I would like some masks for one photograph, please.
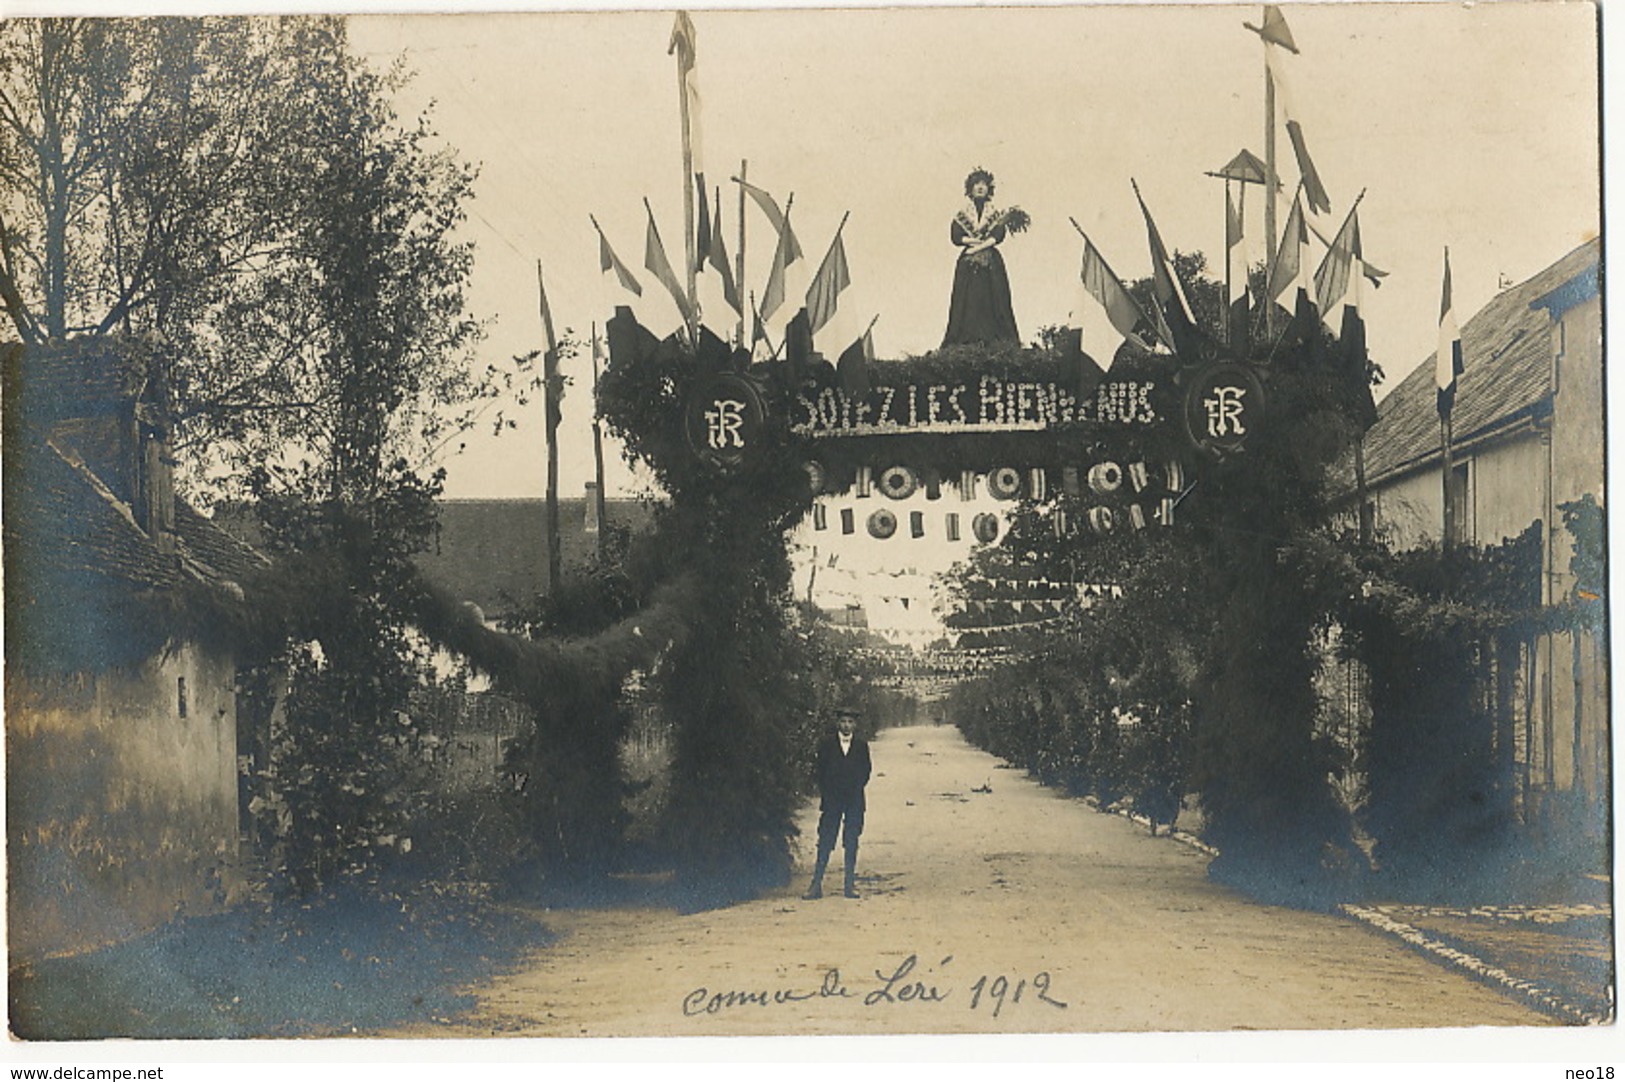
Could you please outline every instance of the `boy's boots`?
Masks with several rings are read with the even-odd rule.
[[[815,900],[822,897],[822,880],[826,870],[829,856],[829,852],[819,852],[809,886],[802,898],[808,900]]]

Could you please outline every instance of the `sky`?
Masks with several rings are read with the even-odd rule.
[[[1145,228],[1129,182],[1135,179],[1170,246],[1205,252],[1222,275],[1224,183],[1206,176],[1244,147],[1263,156],[1263,46],[1241,23],[1260,19],[1257,5],[695,11],[702,161],[721,196],[730,253],[737,246],[738,192],[727,180],[748,159],[748,179],[794,205],[792,218],[812,271],[841,223],[852,282],[818,348],[834,355],[872,320],[880,358],[926,353],[941,342],[954,263],[947,229],[972,166],[997,174],[996,203],[1024,207],[1035,224],[1003,245],[1019,328],[1028,339],[1044,324],[1081,323],[1090,351],[1109,355],[1118,340],[1077,283],[1082,241],[1068,219],[1074,217],[1124,279],[1149,273]],[[1584,3],[1290,5],[1283,8],[1302,55],[1294,60],[1293,104],[1334,207],[1319,225],[1330,237],[1358,193],[1366,257],[1391,274],[1366,300],[1370,351],[1394,383],[1433,352],[1444,247],[1450,247],[1456,313],[1464,320],[1504,286],[1529,277],[1600,230],[1596,13]],[[380,65],[399,55],[417,75],[398,101],[404,115],[429,105],[443,142],[482,168],[467,229],[478,248],[470,302],[491,324],[481,359],[499,361],[542,345],[535,267],[540,259],[555,322],[584,338],[622,302],[659,333],[677,326],[677,308],[643,267],[646,197],[674,262],[680,265],[684,221],[679,109],[669,12],[353,17],[352,44]],[[545,482],[540,403],[499,439],[474,431],[462,454],[447,461],[449,497],[540,496]],[[561,491],[576,494],[593,475],[586,354],[571,362],[561,441]],[[772,252],[766,218],[748,206],[746,288],[761,291]],[[600,273],[592,214],[645,289],[638,300]],[[613,496],[645,487],[610,445],[608,486]],[[1262,250],[1262,199],[1248,190],[1248,230]],[[1290,186],[1297,174],[1282,130],[1279,169]]]
[[[834,356],[873,320],[878,357],[897,358],[937,348],[944,330],[955,256],[947,231],[972,167],[994,171],[999,205],[1023,207],[1034,225],[1003,244],[1018,327],[1028,341],[1046,324],[1082,325],[1086,350],[1108,358],[1120,340],[1080,286],[1081,226],[1124,280],[1150,273],[1146,231],[1130,181],[1136,182],[1171,248],[1202,251],[1222,278],[1225,185],[1208,176],[1244,148],[1264,156],[1264,46],[1242,23],[1261,21],[1260,5],[1122,5],[696,10],[699,161],[719,188],[729,253],[737,250],[740,201],[729,179],[748,160],[748,178],[785,202],[807,257],[791,276],[797,296],[840,225],[852,281],[816,347]],[[1370,351],[1393,385],[1432,354],[1436,337],[1443,252],[1449,247],[1458,320],[1599,233],[1601,213],[1597,9],[1583,2],[1313,3],[1282,8],[1302,55],[1290,59],[1293,110],[1334,206],[1316,225],[1330,238],[1358,194],[1365,257],[1390,275],[1364,298]],[[647,198],[673,263],[681,266],[684,230],[679,98],[669,10],[374,15],[378,3],[286,0],[273,10],[349,10],[352,46],[381,68],[399,59],[415,74],[396,102],[404,119],[428,109],[442,145],[481,169],[465,230],[477,247],[469,303],[490,328],[476,364],[501,363],[545,345],[536,288],[539,261],[556,325],[584,341],[623,302],[659,334],[678,326],[677,308],[643,266]],[[868,597],[873,618],[914,630],[929,626],[934,575],[971,552],[968,528],[957,545],[942,539],[941,513],[998,510],[992,502],[931,504],[921,495],[891,509],[925,511],[931,526],[925,542],[899,536],[883,543],[803,526],[791,538],[804,591],[817,553],[819,602]],[[518,424],[498,437],[482,424],[446,462],[448,498],[541,497],[547,468],[541,404],[502,407]],[[592,478],[590,363],[586,350],[569,360],[560,441],[561,493],[572,497]],[[765,217],[748,205],[746,289],[762,291],[773,240]],[[645,288],[636,299],[601,272],[592,215]],[[644,494],[650,483],[606,440],[606,483],[612,497]],[[15,15],[97,10],[97,0],[12,0]],[[154,11],[249,11],[232,0],[157,0]],[[1245,211],[1255,259],[1263,256],[1263,199],[1250,187]],[[1290,189],[1298,175],[1278,110],[1278,168]],[[846,496],[829,507],[829,521],[851,506],[861,522],[877,502]],[[444,0],[387,0],[389,8],[446,7]]]
[[[947,231],[972,167],[996,173],[996,203],[1025,208],[1034,226],[1003,244],[1018,325],[1025,339],[1047,324],[1081,324],[1090,352],[1109,357],[1120,339],[1079,285],[1080,225],[1123,279],[1150,273],[1145,226],[1130,182],[1135,180],[1169,245],[1206,253],[1216,276],[1223,274],[1225,184],[1208,176],[1244,148],[1264,156],[1264,48],[1242,22],[1260,20],[1258,5],[696,11],[699,163],[719,187],[729,253],[737,250],[739,168],[782,203],[794,193],[792,220],[805,252],[800,289],[840,226],[852,280],[817,348],[833,357],[873,319],[877,356],[892,359],[937,348],[944,329],[955,255]],[[1330,238],[1358,194],[1366,258],[1390,273],[1365,299],[1370,350],[1393,386],[1435,348],[1444,247],[1450,246],[1455,310],[1462,322],[1502,288],[1531,276],[1600,230],[1600,164],[1595,10],[1586,4],[1289,5],[1283,9],[1302,55],[1290,60],[1292,106],[1334,207],[1316,224]],[[680,265],[683,231],[681,125],[670,11],[354,18],[351,41],[379,64],[400,55],[417,74],[400,103],[404,113],[431,106],[441,137],[482,169],[468,228],[478,248],[471,303],[493,321],[484,355],[498,361],[541,345],[535,265],[541,261],[554,320],[584,337],[622,302],[659,334],[678,326],[678,309],[643,266],[647,197],[674,265]],[[878,500],[834,499],[827,520],[852,507],[860,527],[850,539],[805,523],[792,537],[799,593],[814,585],[820,605],[864,599],[873,625],[925,633],[935,626],[933,577],[972,551],[968,527],[957,544],[945,541],[939,516],[999,509],[916,498],[891,509],[927,513],[928,537],[871,541],[861,525]],[[448,497],[540,496],[546,474],[539,403],[498,439],[476,430],[448,465]],[[561,491],[574,494],[593,476],[586,354],[573,361],[561,435]],[[767,220],[748,204],[746,289],[763,289],[772,252]],[[635,299],[602,273],[591,214],[645,288]],[[606,478],[611,495],[647,490],[610,443]],[[1245,210],[1256,259],[1263,254],[1263,201],[1252,187]],[[1289,187],[1298,175],[1278,108],[1278,168]]]

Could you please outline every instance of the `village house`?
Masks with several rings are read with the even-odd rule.
[[[239,732],[232,625],[242,616],[243,582],[267,562],[175,495],[169,407],[161,356],[149,343],[100,339],[0,351],[4,380],[5,707],[9,947],[14,961],[86,949],[141,933],[179,915],[208,912],[228,904],[244,889],[238,838],[246,787],[238,765],[252,738]]]
[[[1604,505],[1604,402],[1600,240],[1590,240],[1525,282],[1506,288],[1460,327],[1464,361],[1454,400],[1451,479],[1454,542],[1494,546],[1540,524],[1540,604],[1548,607],[1587,597],[1571,568],[1576,538],[1565,523],[1564,509],[1585,497]],[[1543,631],[1526,647],[1516,702],[1514,768],[1526,819],[1538,823],[1566,810],[1588,832],[1602,828],[1609,787],[1607,645],[1605,635],[1581,629]],[[1440,540],[1444,530],[1443,456],[1433,360],[1430,356],[1386,397],[1364,443],[1369,506],[1379,534],[1401,549]]]

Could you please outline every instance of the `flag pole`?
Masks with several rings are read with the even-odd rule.
[[[1241,271],[1244,277],[1243,288],[1244,310],[1253,303],[1250,292],[1250,275],[1251,271],[1249,253],[1251,246],[1245,242],[1246,231],[1245,198],[1248,185],[1244,178],[1238,185],[1239,190],[1237,214],[1243,238],[1242,246],[1243,264]],[[1241,346],[1250,353],[1250,340],[1253,323],[1250,313],[1245,313],[1246,317],[1241,324],[1240,333],[1243,340]]]
[[[1454,513],[1451,497],[1451,481],[1453,470],[1452,441],[1452,417],[1447,413],[1441,419],[1443,522],[1443,534],[1442,547],[1447,552],[1453,547],[1455,530]]]
[[[594,406],[592,424],[593,445],[595,465],[596,491],[596,509],[599,532],[597,545],[600,558],[605,554],[607,532],[607,499],[605,489],[605,472],[602,439],[601,419],[597,407],[597,397],[599,370],[599,338],[595,320],[592,325],[592,386]]]
[[[1226,342],[1233,351],[1238,350],[1239,343],[1231,312],[1231,305],[1234,297],[1233,286],[1233,261],[1230,241],[1231,181],[1227,176],[1224,187],[1225,201],[1225,297],[1223,322]],[[1244,203],[1245,183],[1240,185],[1243,198],[1242,204],[1236,211],[1238,217],[1244,213]],[[1244,217],[1241,228],[1245,229]]]
[[[1260,38],[1266,52],[1265,73],[1265,186],[1266,203],[1264,210],[1266,238],[1266,284],[1272,279],[1277,250],[1277,196],[1280,186],[1277,173],[1275,105],[1275,83],[1267,59],[1268,42]],[[1272,298],[1264,305],[1266,314],[1266,337],[1274,338],[1277,319]]]
[[[557,348],[553,323],[545,291],[542,263],[538,258],[537,266],[540,312],[546,336],[547,348],[544,357],[544,407],[547,456],[546,471],[547,498],[546,529],[548,552],[548,585],[550,598],[556,598],[559,594],[562,565],[559,544],[558,469],[557,420],[561,406],[561,393]]]
[[[685,218],[686,285],[689,303],[686,321],[690,342],[697,342],[697,288],[696,260],[697,240],[695,230],[695,198],[689,96],[683,50],[678,50],[676,75],[679,94]],[[690,68],[695,59],[689,56]]]
[[[1442,413],[1440,418],[1441,440],[1442,476],[1441,480],[1443,537],[1442,548],[1447,552],[1453,547],[1455,531],[1454,511],[1451,498],[1451,483],[1453,471],[1452,439],[1453,435],[1452,415],[1455,395],[1458,388],[1452,359],[1452,387],[1449,409]],[[1448,272],[1449,263],[1448,246],[1444,247],[1444,264]],[[1436,357],[1435,362],[1437,372],[1440,359]],[[1445,344],[1441,342],[1437,348],[1442,349]]]
[[[1355,465],[1358,535],[1361,546],[1371,544],[1374,527],[1372,509],[1369,505],[1367,479],[1365,465],[1365,441],[1367,432],[1363,428],[1356,434],[1355,445]]]
[[[745,282],[746,232],[745,187],[740,183],[738,198],[738,245],[735,262],[736,266],[736,281],[739,289],[743,289]],[[746,317],[743,309],[739,315],[738,330],[740,344],[746,349],[750,350],[751,344],[746,339]],[[740,168],[739,179],[743,182],[747,175],[748,161],[742,158]]]
[[[779,347],[774,347],[767,330],[767,326],[761,315],[756,302],[755,293],[752,289],[749,293],[751,311],[755,324],[755,328],[760,330],[762,338],[767,344],[770,350],[769,360],[778,360]],[[752,352],[754,355],[754,336],[752,342]]]

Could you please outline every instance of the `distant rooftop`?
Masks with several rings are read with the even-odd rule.
[[[462,600],[475,603],[487,617],[501,616],[547,591],[546,499],[539,498],[449,499],[441,502],[439,535],[430,550],[414,559],[427,579]],[[598,532],[587,530],[591,502],[583,496],[559,500],[561,561],[566,570],[587,564],[597,550]],[[607,498],[606,515],[612,525],[631,528],[635,533],[649,528],[655,509],[642,500]]]

